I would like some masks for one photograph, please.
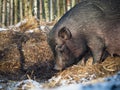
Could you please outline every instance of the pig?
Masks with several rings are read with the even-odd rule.
[[[107,51],[111,56],[114,56],[114,54],[119,55],[120,55],[120,0],[83,0],[78,4],[76,5],[64,14],[60,19],[54,26],[50,31],[47,38],[49,46],[50,46],[55,58],[55,64],[54,69],[57,70],[62,70],[76,63],[84,58],[89,52],[93,59],[93,64],[100,63],[102,60],[103,62],[102,58]]]

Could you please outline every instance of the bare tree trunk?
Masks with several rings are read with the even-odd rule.
[[[34,15],[36,19],[37,17],[37,0],[34,0]]]
[[[16,24],[19,20],[21,20],[26,17],[34,15],[35,17],[40,19],[42,21],[45,19],[46,22],[50,21],[55,20],[56,17],[58,19],[60,17],[67,11],[77,3],[79,3],[80,0],[0,0],[0,24],[1,22],[3,26],[5,25],[9,26],[8,25]]]
[[[37,18],[40,19],[40,0],[37,0]]]
[[[75,4],[75,0],[71,0],[71,6],[73,7]]]
[[[6,26],[5,25],[5,10],[6,6],[5,8],[6,4],[5,6],[6,0],[3,0],[2,5],[2,27]]]
[[[2,17],[2,0],[0,0],[0,25],[1,23],[2,19],[1,21]]]
[[[46,1],[42,0],[42,9],[43,13],[42,11],[42,16],[45,22],[46,19],[45,12],[45,2]]]
[[[39,4],[40,3],[39,5],[40,11],[40,17],[39,15],[41,22],[42,20],[42,0],[40,0]]]
[[[60,16],[63,15],[64,11],[63,0],[60,0],[59,3],[59,7],[60,11],[58,12],[60,12]]]
[[[58,0],[57,1],[56,3],[57,7],[56,5],[57,11],[57,16],[60,17],[60,10],[59,5],[60,1]]]
[[[53,2],[52,1],[54,0],[49,0],[49,21],[52,21],[53,17],[53,8],[52,5],[53,7]]]
[[[13,23],[13,0],[10,0],[10,25],[14,24]]]
[[[17,10],[17,0],[14,0],[14,24],[18,23],[17,22],[17,13],[18,15]]]
[[[33,0],[29,0],[28,5],[28,11],[29,15],[27,16],[32,16],[32,8]]]
[[[22,0],[20,0],[19,4],[20,10],[19,8],[20,12],[20,20],[24,19],[23,18],[23,13],[22,4]]]
[[[27,0],[24,0],[24,16],[27,17],[28,15],[28,8],[27,10],[28,6],[27,3],[28,5]]]
[[[66,11],[66,7],[65,9],[66,2],[67,1],[63,0],[63,15]]]
[[[54,21],[57,15],[57,11],[56,4],[56,0],[53,0],[53,17]]]
[[[66,10],[68,11],[70,8],[70,0],[66,0]]]
[[[6,25],[9,26],[10,24],[10,0],[7,0],[6,5]]]
[[[48,0],[45,0],[44,2],[45,14],[46,19],[45,17],[47,23],[49,20],[48,7]]]

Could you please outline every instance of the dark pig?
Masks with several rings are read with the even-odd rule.
[[[53,52],[55,59],[55,68],[56,70],[60,70],[64,69],[69,66],[77,62],[86,56],[86,54],[90,52],[93,58],[93,63],[97,63],[101,62],[102,56],[104,56],[104,52],[108,52],[110,55],[114,55],[115,54],[120,55],[120,0],[84,0],[78,4],[71,9],[65,14],[62,17],[55,25],[48,35],[48,42]]]

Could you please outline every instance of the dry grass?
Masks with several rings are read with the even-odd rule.
[[[19,25],[20,31],[22,31],[23,32],[34,29],[39,27],[39,21],[34,17],[29,17],[25,18],[26,22],[21,23],[20,27]]]
[[[55,87],[61,85],[65,83],[65,84],[78,83],[86,84],[89,81],[94,80],[94,82],[100,81],[99,77],[100,78],[107,77],[112,75],[119,71],[120,69],[120,58],[118,57],[108,57],[103,63],[94,65],[90,64],[92,63],[92,58],[89,59],[86,65],[87,66],[79,65],[81,64],[77,65],[73,65],[73,66],[68,68],[65,70],[58,73],[45,84],[45,87]],[[95,80],[96,79],[98,80]]]
[[[0,64],[0,71],[6,73],[6,72],[9,73],[11,72],[12,73],[16,72],[14,71],[18,72],[16,71],[20,69],[20,65],[19,61],[13,60],[15,61],[9,60],[11,61],[1,61]]]

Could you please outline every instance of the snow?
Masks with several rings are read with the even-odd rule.
[[[10,87],[10,86],[6,89],[9,90],[120,90],[120,72],[115,75],[111,77],[107,78],[104,79],[104,82],[99,82],[94,84],[90,83],[92,84],[88,84],[84,85],[80,83],[78,84],[61,85],[61,86],[54,88],[46,88],[44,87],[43,89],[43,83],[40,83],[34,80],[29,79],[27,80],[19,81],[21,82],[14,83],[14,85]],[[58,80],[62,78],[60,77],[58,78],[56,79]],[[2,85],[0,85],[0,90],[2,87]],[[55,76],[53,79],[56,80]],[[63,80],[64,83],[67,81]]]
[[[82,86],[79,84],[70,84],[72,85],[60,87],[53,90],[82,90]]]
[[[51,77],[53,78],[49,79],[49,82],[53,81],[57,82],[61,80],[59,79],[63,78],[60,76],[58,77]]]
[[[0,89],[2,89],[3,88],[0,84]]]
[[[119,73],[111,77],[107,78],[105,78],[105,82],[100,82],[102,83],[99,82],[95,84],[91,84],[85,85],[78,83],[80,84],[74,84],[67,86],[69,85],[62,87],[62,86],[58,88],[54,89],[55,90],[120,90],[120,71]]]
[[[4,28],[0,28],[0,31],[5,31],[9,29]]]
[[[16,90],[19,89],[20,86],[22,85],[21,89],[20,90],[81,90],[81,88],[82,88],[80,84],[72,84],[68,86],[67,84],[66,86],[62,86],[57,88],[47,89],[46,88],[42,88],[42,85],[39,83],[33,80],[23,80],[23,81],[19,82],[14,86],[18,88],[14,88],[14,90]],[[11,90],[13,89],[13,88]],[[9,90],[10,90],[10,89]]]
[[[19,27],[24,24],[29,20],[27,19],[25,19],[15,25],[15,27]]]
[[[24,80],[20,82],[19,82],[15,85],[14,90],[20,89],[21,90],[43,90],[41,84],[39,82],[29,79],[28,80]],[[14,89],[12,88],[13,89],[8,89],[10,90]]]

